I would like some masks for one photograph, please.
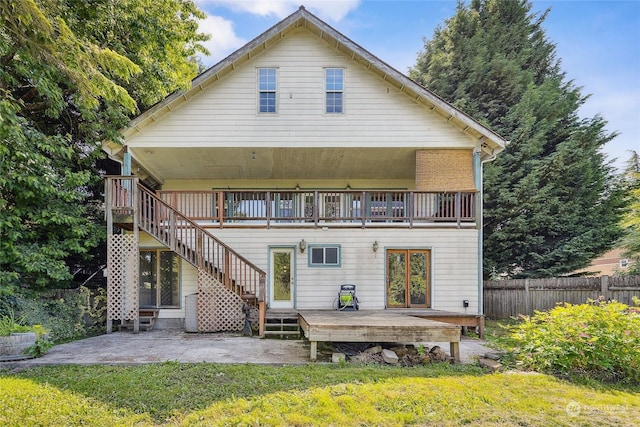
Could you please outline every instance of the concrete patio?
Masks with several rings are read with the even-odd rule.
[[[95,364],[126,365],[146,364],[173,361],[184,363],[194,363],[205,362],[209,363],[266,364],[309,364],[310,343],[305,340],[262,339],[255,337],[245,337],[235,334],[194,334],[176,330],[154,330],[135,334],[128,332],[119,332],[102,335],[55,346],[41,358],[18,361],[0,362],[0,368],[26,368],[36,366],[72,364],[88,365]],[[460,345],[462,363],[474,363],[476,357],[490,351],[485,345],[484,341],[463,338]],[[331,357],[320,353],[319,362],[330,361]],[[447,350],[450,343],[429,343],[429,345],[438,345]]]

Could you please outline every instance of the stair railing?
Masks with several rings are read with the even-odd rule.
[[[218,280],[228,289],[254,305],[260,310],[260,330],[263,331],[266,273],[206,230],[160,199],[155,194],[139,183],[137,177],[125,176],[108,176],[106,190],[107,209],[125,210],[129,208],[133,210],[133,193],[138,192],[138,227],[154,237],[195,267],[203,270]]]

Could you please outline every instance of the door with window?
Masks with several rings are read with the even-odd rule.
[[[295,285],[294,257],[295,253],[295,248],[273,248],[270,253],[270,266],[269,295],[269,307],[277,309],[294,309]]]
[[[386,267],[387,307],[392,308],[428,308],[431,306],[430,296],[431,292],[430,285],[430,278],[431,274],[430,270],[431,256],[430,250],[420,249],[391,249],[386,251]]]
[[[157,249],[150,249],[148,250],[140,250],[139,289],[139,304],[141,308],[176,308],[180,306],[180,259],[178,255],[170,251]]]

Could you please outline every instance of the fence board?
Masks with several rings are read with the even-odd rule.
[[[535,311],[545,311],[563,303],[580,304],[584,303],[589,299],[597,299],[602,296],[607,300],[615,300],[633,306],[633,296],[640,297],[640,276],[632,276],[618,277],[602,276],[600,277],[578,277],[535,279],[521,279],[484,282],[484,313],[488,318],[503,319],[520,315],[533,315]]]

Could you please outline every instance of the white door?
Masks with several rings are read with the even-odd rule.
[[[295,283],[294,258],[295,252],[295,248],[273,248],[270,254],[270,270],[269,293],[269,307],[276,309],[294,309]]]

